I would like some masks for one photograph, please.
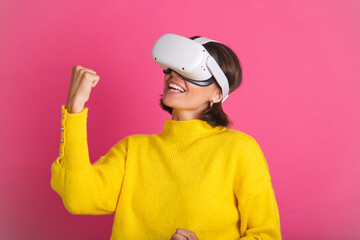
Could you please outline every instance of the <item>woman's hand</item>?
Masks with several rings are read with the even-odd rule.
[[[170,240],[199,240],[196,235],[193,231],[177,228],[176,232],[172,235]]]
[[[100,78],[94,70],[83,67],[78,65],[72,67],[72,74],[70,84],[66,106],[67,111],[70,113],[80,113],[83,109],[85,104],[88,100],[90,95],[91,89],[96,86]]]

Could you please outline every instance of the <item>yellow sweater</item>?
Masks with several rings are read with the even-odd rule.
[[[87,140],[87,107],[80,113],[69,114],[62,104],[61,137],[59,156],[51,165],[51,186],[62,198],[65,208],[72,214],[92,215],[115,214],[112,230],[111,240],[139,240],[143,239],[170,240],[171,235],[175,233],[177,228],[187,229],[194,232],[200,240],[271,239],[281,239],[280,222],[277,204],[267,163],[261,149],[255,139],[249,135],[240,131],[219,126],[214,128],[205,121],[198,119],[183,121],[166,119],[161,132],[157,134],[136,134],[125,137],[112,146],[107,153],[92,164],[89,159]]]

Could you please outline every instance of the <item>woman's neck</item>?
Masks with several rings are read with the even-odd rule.
[[[172,113],[172,120],[183,121],[195,119],[199,119],[200,115],[203,110],[204,109],[177,109],[173,108]]]

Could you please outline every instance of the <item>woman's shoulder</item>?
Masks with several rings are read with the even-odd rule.
[[[147,141],[152,139],[157,136],[155,135],[157,134],[148,134],[134,133],[136,134],[131,134],[124,137],[120,140],[118,141],[129,142],[136,142]]]
[[[238,130],[232,129],[227,129],[228,134],[230,140],[228,142],[229,144],[234,143],[237,150],[232,153],[235,154],[240,154],[236,156],[242,156],[238,159],[241,166],[239,175],[245,175],[250,176],[255,180],[253,181],[262,182],[260,181],[271,179],[269,172],[269,168],[263,151],[260,145],[258,140],[257,140],[251,135],[247,133]]]
[[[262,148],[260,145],[258,140],[254,137],[248,133],[239,130],[233,129],[226,129],[223,133],[224,138],[224,142],[228,145],[235,147],[241,152],[246,152],[250,153],[253,152],[262,153]]]
[[[226,128],[226,130],[222,132],[224,135],[224,137],[228,138],[235,141],[241,141],[243,144],[244,142],[251,143],[257,143],[257,142],[254,137],[250,135],[250,134],[243,131],[242,131],[235,129]]]
[[[137,134],[139,133],[135,134],[126,135],[117,140],[113,146],[112,147],[119,149],[127,149],[131,146],[135,147],[139,145],[143,145],[147,143],[151,143],[151,139],[154,134]]]

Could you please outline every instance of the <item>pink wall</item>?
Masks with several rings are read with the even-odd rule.
[[[50,187],[50,165],[57,157],[60,143],[61,105],[66,103],[72,67],[78,64],[95,70],[102,77],[88,100],[88,141],[92,163],[107,152],[116,141],[130,134],[160,132],[165,119],[172,117],[157,106],[162,92],[162,70],[151,60],[151,49],[157,38],[169,32],[187,36],[200,35],[215,39],[233,48],[240,58],[244,73],[243,85],[224,102],[225,110],[234,123],[233,128],[249,134],[259,142],[267,159],[279,207],[283,239],[360,239],[359,144],[360,100],[359,95],[360,57],[360,0],[308,1],[213,1],[166,0],[148,1],[44,1],[13,1],[0,1],[0,102],[1,106],[0,131],[1,150],[0,199],[0,239],[106,239],[110,237],[113,215],[97,216],[81,216],[68,214],[60,198]]]

